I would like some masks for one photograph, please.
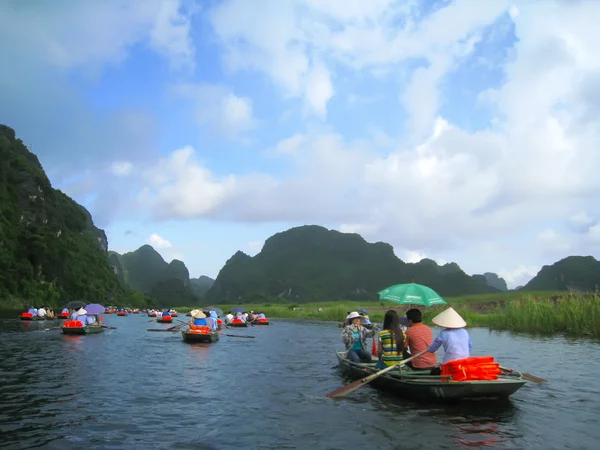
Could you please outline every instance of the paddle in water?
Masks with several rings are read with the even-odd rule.
[[[500,366],[500,369],[504,372],[510,374],[520,375],[525,380],[533,382],[537,384],[542,384],[546,382],[547,382],[547,380],[527,373],[521,372],[516,371],[512,369]]]
[[[221,333],[221,335],[226,336],[232,337],[247,338],[255,338],[255,336],[245,335],[239,335],[227,334]]]
[[[325,397],[333,398],[337,397],[344,396],[354,391],[367,384],[381,375],[389,371],[399,367],[407,363],[411,360],[420,356],[427,352],[426,350],[417,354],[399,362],[399,363],[384,369],[368,376],[362,378],[352,383],[332,391],[325,395]]]

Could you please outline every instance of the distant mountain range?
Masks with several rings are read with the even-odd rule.
[[[490,272],[469,276],[455,263],[440,265],[428,258],[416,263],[406,263],[395,256],[392,246],[384,242],[369,243],[357,234],[342,233],[314,225],[297,227],[276,234],[267,239],[260,253],[253,257],[239,251],[228,260],[215,280],[205,276],[190,280],[188,270],[182,261],[174,260],[168,264],[150,244],[122,255],[108,251],[108,242],[104,231],[96,227],[89,212],[62,192],[53,188],[36,156],[29,151],[11,128],[0,124],[0,297],[4,305],[23,298],[56,305],[75,299],[142,306],[152,302],[162,305],[291,301],[296,303],[355,299],[376,300],[376,292],[390,285],[413,281],[430,286],[446,297],[507,291],[506,281]],[[600,263],[593,256],[570,256],[542,269],[532,280],[520,289],[527,291],[597,291],[600,284]]]

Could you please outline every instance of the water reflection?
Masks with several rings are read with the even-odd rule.
[[[415,448],[593,448],[600,435],[594,414],[600,411],[599,386],[596,376],[600,363],[588,357],[600,350],[596,342],[546,338],[540,340],[479,329],[471,330],[476,355],[495,354],[505,365],[550,379],[544,386],[526,385],[508,400],[494,402],[480,401],[452,404],[411,402],[365,386],[346,398],[333,400],[322,397],[344,382],[337,369],[334,350],[341,348],[337,324],[279,321],[273,326],[252,328],[253,340],[223,336],[216,344],[184,344],[180,333],[148,333],[144,315],[121,318],[106,316],[105,321],[119,329],[91,336],[65,336],[45,322],[0,321],[0,400],[0,431],[4,439],[0,446],[19,448],[38,446],[61,449],[86,447],[111,448],[157,447],[156,432],[169,425],[168,448],[240,449],[240,440],[230,439],[233,423],[246,448],[276,449],[315,448],[340,449],[364,446],[370,449]],[[565,365],[551,365],[558,353]]]

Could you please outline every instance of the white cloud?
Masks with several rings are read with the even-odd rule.
[[[509,289],[513,289],[519,286],[523,286],[529,282],[533,277],[537,275],[541,267],[520,265],[514,269],[509,270],[501,269],[497,271],[498,275],[505,280]]]
[[[125,176],[130,174],[133,168],[133,166],[131,162],[125,161],[118,161],[111,164],[110,169],[110,170],[113,175],[120,176]]]
[[[153,234],[148,237],[147,242],[152,246],[158,249],[161,249],[172,248],[172,246],[171,242],[165,239],[164,238],[157,234]]]
[[[252,99],[245,97],[237,96],[225,87],[206,84],[183,84],[172,87],[172,93],[193,102],[195,109],[195,116],[199,123],[209,126],[210,130],[229,137],[234,137],[251,129],[256,125],[253,115]]]

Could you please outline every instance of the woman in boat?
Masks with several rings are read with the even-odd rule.
[[[346,347],[346,357],[351,361],[356,363],[361,362],[372,362],[371,353],[367,350],[367,338],[374,336],[377,330],[375,326],[371,331],[361,325],[365,322],[365,319],[356,312],[351,312],[346,318],[344,322],[344,327],[342,331],[341,338]]]
[[[190,329],[195,329],[201,326],[207,326],[206,315],[201,311],[195,310],[197,311],[192,311],[192,317],[188,324],[189,324]]]
[[[169,311],[168,310],[163,312],[161,317],[163,318],[167,317],[171,317],[171,315]]]
[[[215,331],[218,329],[218,325],[217,320],[218,322],[218,316],[216,312],[214,311],[209,311],[209,316],[212,320],[212,330]]]
[[[378,354],[379,360],[376,365],[377,368],[382,369],[399,363],[403,358],[403,352],[405,336],[400,327],[400,321],[397,312],[393,310],[388,310],[384,316],[383,329],[379,332],[378,339]]]
[[[428,352],[435,353],[442,345],[445,351],[443,363],[446,363],[450,361],[468,358],[472,347],[472,342],[469,333],[465,328],[467,324],[464,320],[454,309],[450,307],[432,319],[432,322],[440,327],[444,328],[438,335],[433,342],[428,348]],[[433,369],[431,373],[436,375],[440,373],[440,368],[438,367]]]

